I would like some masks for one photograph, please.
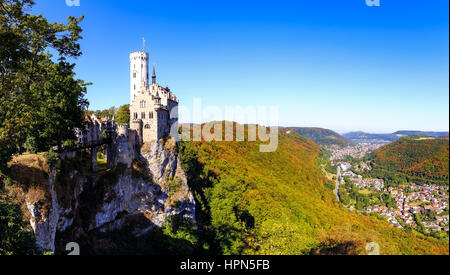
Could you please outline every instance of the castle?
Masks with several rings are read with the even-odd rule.
[[[141,51],[130,53],[130,102],[130,129],[137,131],[141,143],[151,142],[162,138],[166,135],[170,133],[171,128],[177,121],[178,114],[177,112],[178,100],[168,87],[164,88],[156,83],[156,75],[155,69],[154,65],[151,83],[149,81],[149,56],[147,52]]]
[[[148,66],[149,56],[147,52],[139,51],[130,54],[130,74],[131,78],[130,85],[130,121],[129,125],[116,123],[115,119],[97,118],[94,114],[86,118],[86,127],[83,129],[75,129],[75,133],[77,138],[79,148],[91,148],[93,165],[93,170],[97,169],[97,152],[102,145],[107,145],[106,151],[107,155],[108,167],[113,167],[119,163],[125,163],[129,168],[140,148],[145,143],[150,143],[158,140],[170,134],[172,126],[177,124],[178,118],[178,100],[168,87],[164,88],[156,83],[156,73],[154,67],[151,85],[148,80]]]

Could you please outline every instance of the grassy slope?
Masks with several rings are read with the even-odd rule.
[[[389,224],[374,217],[368,217],[346,210],[335,201],[332,191],[325,187],[326,180],[316,163],[320,148],[309,140],[297,134],[280,133],[279,146],[275,153],[260,153],[256,142],[223,142],[207,143],[193,142],[182,144],[181,149],[183,164],[198,202],[199,216],[201,225],[213,232],[220,241],[223,253],[259,254],[299,254],[310,253],[314,248],[321,247],[323,253],[365,253],[365,244],[374,241],[380,244],[382,254],[449,254],[448,242],[405,233],[399,229],[395,229]],[[223,234],[224,230],[234,230],[238,233],[232,236]],[[200,167],[192,168],[193,157]],[[241,237],[241,244],[236,239],[237,234]],[[239,226],[245,222],[245,227]],[[252,221],[248,227],[248,220]]]
[[[435,180],[448,181],[449,171],[449,140],[445,139],[425,139],[413,137],[406,137],[380,148],[373,153],[374,168],[382,170],[393,170],[401,174],[413,177],[417,177],[432,181]]]
[[[350,142],[349,141],[348,139],[331,130],[319,128],[296,127],[292,127],[291,130],[312,140],[319,144],[328,145],[336,144],[337,145],[346,145]]]

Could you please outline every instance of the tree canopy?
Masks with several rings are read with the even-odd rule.
[[[118,123],[125,124],[129,124],[130,118],[130,111],[129,109],[130,105],[128,104],[126,105],[122,105],[118,110],[116,116],[116,120]]]
[[[372,177],[382,178],[389,184],[396,184],[408,182],[448,185],[449,179],[449,141],[446,139],[425,138],[417,136],[404,137],[394,142],[384,146],[374,151],[368,158],[372,164],[373,168],[369,173]]]
[[[310,140],[298,134],[280,131],[278,149],[274,152],[261,154],[259,150],[260,141],[224,142],[180,142],[179,146],[181,162],[196,202],[196,218],[200,231],[199,242],[212,254],[266,254],[275,255],[320,254],[366,254],[365,245],[371,242],[379,243],[382,254],[448,254],[448,241],[411,233],[406,233],[400,229],[395,228],[388,222],[375,217],[362,215],[357,211],[350,211],[337,202],[332,190],[333,183],[325,177],[317,160],[321,151],[320,147]],[[360,209],[365,202],[366,196],[357,196],[357,202]],[[244,132],[248,137],[248,127]]]
[[[33,15],[28,12],[35,3],[31,0],[2,0],[0,6],[0,70],[0,171],[5,171],[7,162],[13,154],[29,151],[47,151],[51,145],[61,145],[63,140],[74,138],[73,129],[82,125],[84,112],[88,105],[88,101],[84,97],[87,83],[75,78],[74,68],[75,64],[70,61],[82,55],[78,41],[82,38],[80,23],[84,18],[68,17],[67,23],[56,23],[50,22],[41,15]],[[50,54],[51,50],[55,55]]]

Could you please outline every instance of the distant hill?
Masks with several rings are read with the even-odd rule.
[[[307,138],[312,140],[318,144],[323,145],[332,145],[334,144],[339,145],[346,145],[350,143],[348,139],[333,131],[328,129],[309,127],[289,127],[289,129]]]
[[[359,131],[357,132],[352,132],[343,134],[343,136],[352,141],[357,143],[372,140],[377,140],[381,142],[391,142],[397,140],[399,137],[394,134],[373,134]]]
[[[370,242],[379,243],[381,254],[448,254],[448,241],[434,239],[395,228],[386,221],[374,217],[362,215],[355,211],[349,211],[336,201],[333,191],[333,184],[325,177],[318,163],[321,148],[311,140],[294,132],[280,131],[278,149],[271,153],[259,153],[259,142],[181,142],[179,147],[182,165],[197,203],[196,214],[198,225],[203,231],[201,243],[208,243],[210,253],[271,255],[326,254],[366,254],[365,245]]]
[[[419,183],[434,183],[448,185],[449,175],[449,139],[443,139],[429,138],[417,136],[412,136],[408,137],[404,137],[394,142],[384,146],[374,151],[370,156],[373,166],[373,173],[383,177],[392,177],[394,181],[404,179]]]
[[[422,136],[439,137],[444,135],[448,135],[448,132],[435,132],[429,131],[431,132],[417,131],[398,131],[394,133],[394,135],[401,136]]]
[[[357,132],[352,132],[343,134],[343,136],[355,143],[371,141],[377,141],[382,143],[386,143],[395,141],[405,136],[409,136],[438,137],[447,135],[448,137],[448,132],[436,132],[414,131],[398,131],[394,133],[378,134],[367,133],[359,131]]]

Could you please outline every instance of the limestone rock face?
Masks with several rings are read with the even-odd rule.
[[[49,191],[51,195],[52,200],[50,209],[48,211],[44,211],[41,208],[39,203],[31,203],[26,200],[26,206],[30,213],[30,223],[33,230],[36,234],[36,239],[37,245],[46,251],[54,251],[55,247],[54,241],[57,227],[57,223],[59,218],[59,207],[56,196],[55,189],[55,179],[56,173],[53,171],[49,176]]]
[[[176,152],[167,150],[163,143],[156,141],[147,145],[147,150],[139,156],[141,163],[146,163],[143,171],[147,173],[146,177],[134,174],[132,168],[126,168],[111,182],[107,184],[98,177],[83,175],[74,170],[70,174],[70,184],[62,187],[57,185],[56,172],[51,172],[49,178],[51,205],[47,211],[40,209],[39,204],[26,204],[31,217],[30,222],[36,236],[38,245],[46,251],[55,251],[55,245],[61,247],[68,243],[84,237],[95,231],[107,232],[125,229],[137,237],[141,236],[156,227],[161,227],[168,217],[178,215],[190,220],[195,224],[195,202],[192,194],[189,189],[186,177],[180,163],[180,159]]]
[[[179,160],[177,156],[164,148],[161,142],[152,142],[149,146],[144,144],[145,148],[149,148],[149,150],[141,153],[143,157],[148,163],[148,167],[151,173],[154,182],[159,184],[166,180],[165,176],[173,177],[177,171],[177,167],[179,167]],[[185,178],[183,173],[182,177]]]
[[[129,175],[124,176],[120,178],[115,186],[105,194],[105,198],[112,198],[108,202],[104,202],[99,212],[97,212],[92,228],[97,228],[103,231],[108,231],[117,230],[123,227],[131,216],[145,216],[147,221],[135,226],[133,234],[137,236],[144,234],[155,226],[161,227],[167,217],[175,215],[181,215],[190,220],[195,220],[195,204],[193,196],[189,190],[184,172],[181,168],[180,161],[177,155],[166,151],[161,143],[157,142],[152,142],[150,152],[142,155],[148,165],[148,169],[152,178],[151,182],[140,178],[136,179]],[[181,185],[172,196],[169,195],[171,190],[167,184],[170,179],[176,179],[180,181]]]

